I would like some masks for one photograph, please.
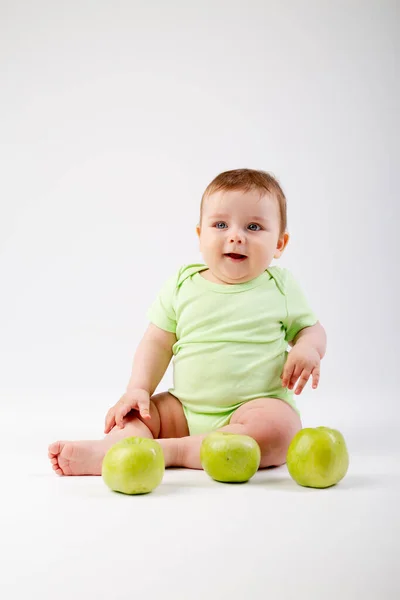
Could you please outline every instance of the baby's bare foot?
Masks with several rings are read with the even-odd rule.
[[[57,441],[49,446],[48,453],[53,469],[58,475],[101,475],[102,462],[105,454],[110,446],[107,440],[91,440],[87,441],[79,441],[75,442],[63,441]]]

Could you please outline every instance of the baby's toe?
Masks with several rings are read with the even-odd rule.
[[[48,454],[49,458],[52,458],[53,456],[57,456],[61,451],[64,444],[63,442],[58,441],[53,443],[48,447]]]

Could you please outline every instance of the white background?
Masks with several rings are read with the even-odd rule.
[[[30,484],[17,478],[22,489],[32,489],[44,516],[43,492],[51,505],[75,503],[79,513],[87,498],[80,478],[78,501],[71,486],[66,497],[57,486],[76,485],[53,477],[45,462],[47,444],[57,438],[101,437],[105,412],[122,394],[128,380],[134,350],[146,326],[145,313],[164,280],[182,264],[201,261],[195,232],[201,195],[212,178],[223,170],[244,167],[266,169],[278,177],[287,196],[290,244],[279,264],[292,270],[328,332],[328,353],[323,362],[320,388],[314,392],[306,389],[299,401],[305,425],[339,426],[347,438],[353,457],[372,456],[375,463],[361,462],[357,478],[390,463],[397,448],[399,417],[397,386],[399,324],[398,301],[398,245],[399,101],[399,9],[397,1],[212,1],[192,2],[84,1],[76,2],[0,0],[0,404],[9,474],[31,472]],[[393,591],[390,566],[383,559],[375,589],[383,591],[380,573],[387,584],[386,597]],[[398,470],[388,467],[380,482],[399,481]],[[394,504],[385,524],[374,532],[396,526]],[[369,502],[368,480],[362,479],[366,505],[376,508],[376,497]],[[385,507],[388,501],[376,481],[372,487]],[[351,496],[356,519],[359,501]],[[13,513],[22,533],[20,511]],[[170,371],[159,389],[170,384]],[[375,543],[384,543],[363,531]],[[366,581],[371,595],[374,582]]]

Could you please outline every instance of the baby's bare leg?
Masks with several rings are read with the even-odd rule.
[[[299,416],[291,406],[284,401],[274,398],[261,398],[244,404],[236,410],[231,419],[230,424],[220,429],[220,431],[249,435],[255,439],[261,448],[261,461],[260,468],[283,465],[286,461],[287,451],[290,443],[294,436],[302,427]],[[198,435],[179,439],[170,439],[160,440],[166,459],[170,466],[185,467],[193,469],[201,469],[200,454],[200,447],[205,435]]]
[[[100,475],[103,458],[108,449],[117,442],[125,437],[137,436],[157,439],[162,437],[177,438],[189,435],[186,419],[180,402],[173,396],[167,392],[152,396],[150,408],[151,419],[145,425],[137,411],[131,411],[124,419],[125,426],[122,428],[115,426],[103,440],[87,440],[74,442],[58,441],[49,446],[48,454],[55,472],[60,475]],[[168,455],[174,459],[171,448]]]

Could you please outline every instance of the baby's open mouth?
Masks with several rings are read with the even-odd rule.
[[[244,260],[248,257],[245,255],[234,253],[228,253],[223,256],[225,256],[235,261],[235,262],[239,262]]]

